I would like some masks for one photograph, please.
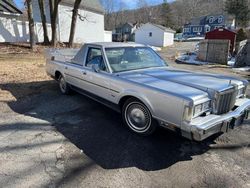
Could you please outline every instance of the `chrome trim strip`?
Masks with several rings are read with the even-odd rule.
[[[65,75],[72,77],[76,79],[78,79],[91,84],[97,86],[98,86],[105,89],[110,90],[117,93],[121,93],[118,91],[114,90],[110,88],[105,87],[101,85],[91,82],[86,80],[72,75],[65,73]]]

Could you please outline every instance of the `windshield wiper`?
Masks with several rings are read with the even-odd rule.
[[[133,69],[126,70],[115,72],[118,73],[123,72],[132,71],[144,69],[155,68],[164,67],[168,67],[166,66],[152,66],[154,67],[150,66],[152,67],[145,67]]]

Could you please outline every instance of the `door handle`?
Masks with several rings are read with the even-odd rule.
[[[67,70],[68,68],[66,65],[65,69]]]
[[[82,73],[83,75],[87,75],[87,72],[83,71]]]

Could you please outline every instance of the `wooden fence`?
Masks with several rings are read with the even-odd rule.
[[[199,43],[199,52],[198,50],[197,58],[202,61],[213,63],[225,64],[226,65],[228,61],[229,50],[230,46],[230,41],[228,40],[213,40],[207,39],[209,40],[204,40]]]

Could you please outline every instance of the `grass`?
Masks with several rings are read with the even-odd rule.
[[[45,66],[45,59],[42,54],[28,53],[30,54],[1,54],[0,57],[0,102],[6,102],[10,101],[17,100],[17,98],[22,98],[32,94],[38,90],[32,89],[32,83],[36,84],[38,82],[50,80],[50,77],[46,75]],[[14,92],[19,94],[15,97],[9,92],[10,90]],[[21,93],[20,91],[19,84],[23,87]],[[28,85],[25,88],[25,82]]]

